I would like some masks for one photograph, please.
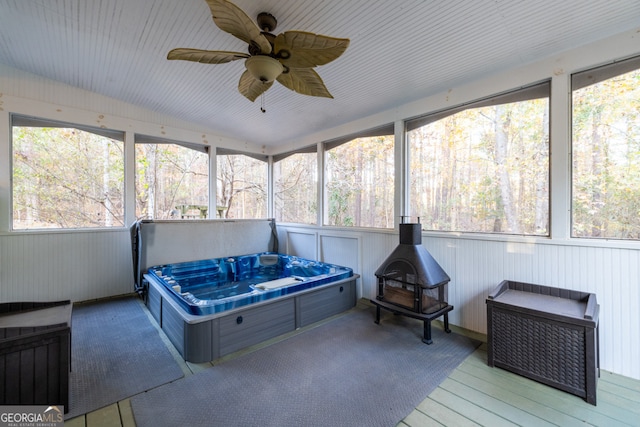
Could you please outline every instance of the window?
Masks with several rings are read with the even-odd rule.
[[[640,239],[640,57],[572,75],[572,236],[587,238]]]
[[[60,229],[106,227],[124,227],[124,133],[23,116],[12,115],[12,230],[42,229]]]
[[[222,218],[254,219],[267,217],[267,156],[243,154],[224,149],[217,148],[217,215]]]
[[[409,157],[409,194],[411,215],[420,217],[424,229],[430,230],[497,233],[525,235],[549,235],[549,82],[533,86],[406,122]]]
[[[200,145],[165,140],[160,138],[136,134],[135,139],[136,177],[136,218],[141,219],[200,219],[208,217],[209,197],[209,176],[208,147]]]
[[[394,228],[394,135],[393,124],[380,128],[325,143],[325,209],[324,220],[327,225],[365,227]]]
[[[294,222],[308,224],[317,224],[317,203],[318,171],[317,152],[316,145],[300,151],[274,156],[274,199],[275,219],[279,222]]]

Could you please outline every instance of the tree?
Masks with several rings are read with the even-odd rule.
[[[573,91],[572,159],[573,165],[572,184],[573,188],[572,215],[572,235],[580,237],[640,239],[640,166],[640,70],[635,70]]]
[[[394,224],[393,208],[394,204],[394,171],[393,148],[394,144],[393,135],[357,138],[326,151],[326,178],[327,216],[326,220],[329,225],[387,228],[392,228]]]
[[[217,155],[217,202],[226,218],[266,218],[267,211],[266,207],[267,201],[267,171],[265,162],[243,155]]]
[[[141,143],[136,145],[136,214],[138,218],[166,219],[193,218],[201,218],[203,213],[208,209],[209,198],[208,191],[208,157],[205,153],[175,144],[159,144]]]
[[[74,128],[13,126],[13,229],[105,227],[124,225],[124,158],[122,142],[88,131]]]
[[[548,234],[548,97],[457,111],[411,130],[407,133],[410,150],[410,203],[412,215],[423,218],[424,228],[434,230],[507,233],[516,234]]]
[[[274,163],[274,179],[275,183],[274,198],[275,217],[277,221],[286,222],[296,222],[314,224],[317,220],[317,152],[309,153],[296,153]]]

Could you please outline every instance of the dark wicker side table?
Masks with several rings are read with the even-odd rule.
[[[599,375],[598,326],[599,307],[595,294],[526,283],[504,280],[486,299],[487,309],[488,366],[499,367],[581,397],[591,404],[596,405],[596,388]]]

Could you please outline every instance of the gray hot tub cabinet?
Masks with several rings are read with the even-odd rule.
[[[247,347],[267,340],[347,310],[356,305],[356,280],[359,276],[355,275],[343,280],[231,310],[209,315],[197,316],[186,313],[167,291],[150,280],[147,280],[148,291],[146,304],[150,312],[181,355],[187,361],[195,363],[207,362]]]
[[[599,308],[595,294],[526,283],[505,280],[487,297],[488,365],[505,369],[581,397],[591,404],[596,405],[596,389],[599,372],[598,347],[598,324]]]

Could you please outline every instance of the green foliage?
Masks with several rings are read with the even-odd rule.
[[[579,237],[628,239],[640,239],[640,144],[640,69],[580,89],[573,92],[573,124],[572,128],[573,194],[572,213],[573,235]]]
[[[179,206],[197,206],[208,207],[209,199],[208,189],[209,185],[208,158],[207,154],[175,144],[136,144],[136,217],[141,218],[166,219],[178,219],[183,216]],[[185,219],[200,218],[200,212],[197,208],[186,213]]]
[[[543,235],[548,234],[548,159],[549,155],[548,134],[548,97],[487,107],[464,110],[411,131],[407,134],[410,150],[410,206],[412,215],[421,217],[425,228],[433,230]]]
[[[275,183],[274,196],[275,217],[278,222],[294,222],[312,224],[317,223],[317,153],[297,153],[274,163],[274,179]]]
[[[103,227],[124,225],[124,160],[122,143],[90,132],[72,128],[13,127],[13,229]]]
[[[393,211],[394,201],[394,145],[393,136],[379,136],[375,137],[358,138],[338,146],[326,152],[326,199],[328,204],[326,221],[329,225],[386,228],[392,228],[394,224],[394,215]]]
[[[544,98],[465,110],[408,132],[410,215],[421,217],[425,229],[469,232],[492,232],[543,236],[549,234],[549,100]],[[12,215],[14,229],[124,226],[124,144],[80,129],[13,127]],[[573,91],[572,134],[572,224],[574,237],[640,239],[640,70]],[[394,223],[394,136],[358,138],[325,152],[325,221],[328,225],[391,228]],[[208,155],[173,144],[137,144],[136,149],[136,215],[140,218],[175,218],[180,206],[209,206]],[[261,218],[267,214],[267,163],[243,155],[217,156],[217,201],[223,216],[230,218]],[[275,199],[274,204],[277,221],[315,224],[318,214],[318,173],[316,153],[298,153],[274,164]]]
[[[217,203],[223,209],[225,218],[265,218],[267,214],[267,163],[244,155],[217,155]]]

